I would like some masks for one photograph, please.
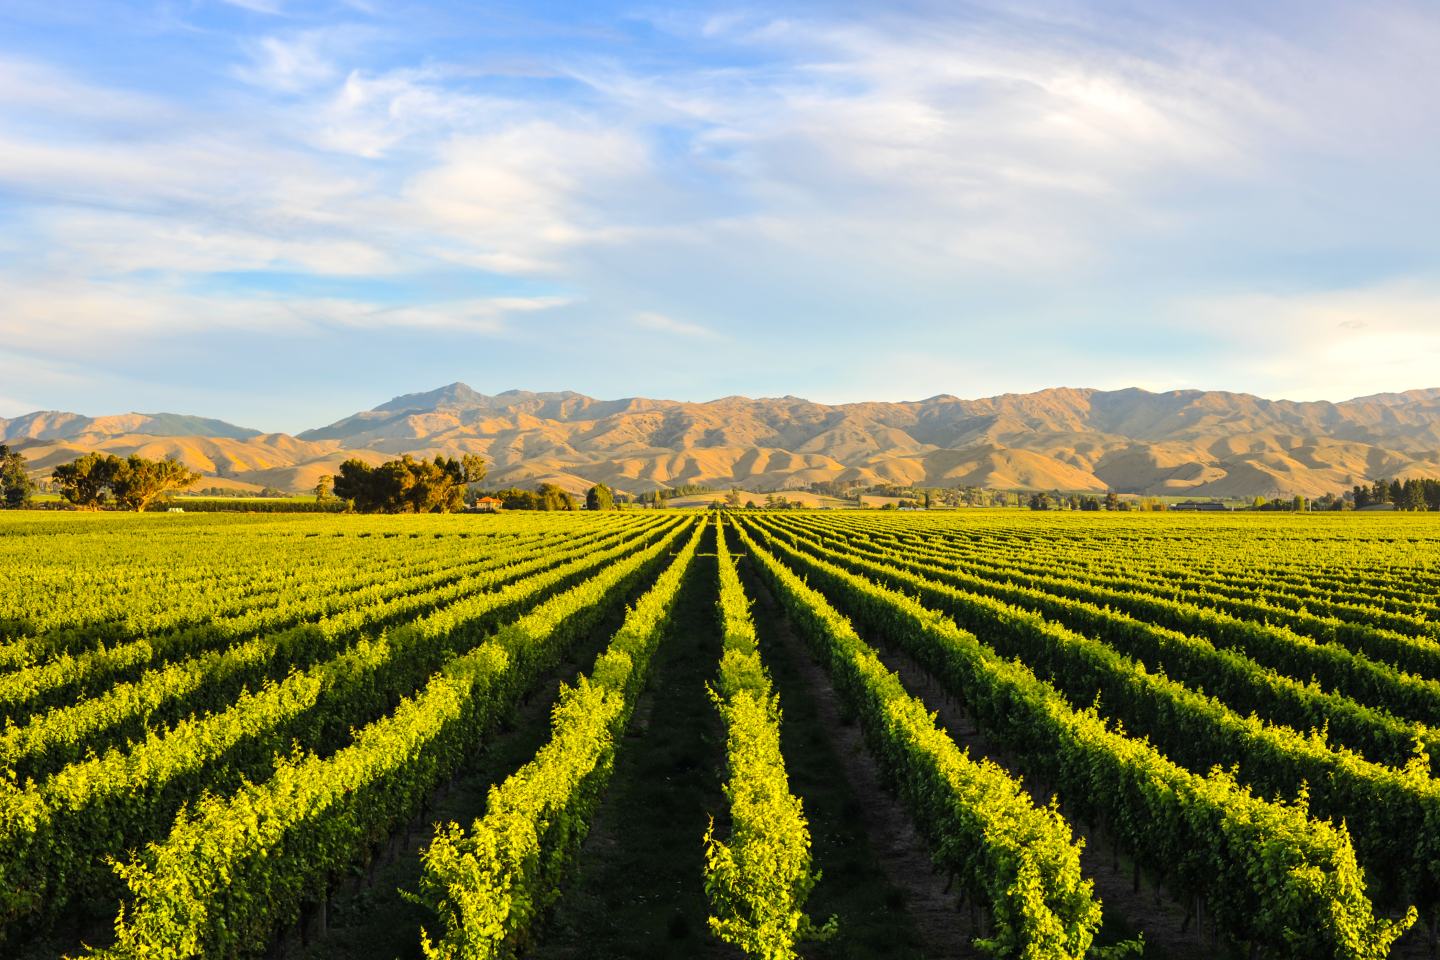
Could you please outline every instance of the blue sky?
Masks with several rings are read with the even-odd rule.
[[[460,379],[483,391],[573,389],[599,396],[801,395],[824,401],[987,395],[1057,386],[1231,389],[1294,399],[1333,399],[1440,384],[1440,7],[1432,3],[1045,2],[755,5],[381,2],[7,0],[0,8],[0,417],[42,408],[195,412],[280,431],[312,427],[401,394]]]

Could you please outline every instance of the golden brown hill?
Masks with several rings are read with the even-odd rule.
[[[968,401],[945,395],[914,402],[825,405],[793,397],[758,399],[731,397],[700,403],[631,398],[605,401],[570,392],[484,395],[458,382],[438,390],[404,396],[299,436],[261,434],[218,421],[167,414],[90,418],[48,411],[0,423],[0,437],[19,445],[39,471],[89,449],[154,456],[174,455],[226,485],[307,489],[347,457],[477,453],[489,459],[491,484],[531,484],[549,479],[575,490],[598,481],[632,493],[685,483],[775,491],[831,479],[951,486],[1225,496],[1318,495],[1381,476],[1440,475],[1440,388],[1374,396],[1339,403],[1278,401],[1224,392],[1060,389]]]

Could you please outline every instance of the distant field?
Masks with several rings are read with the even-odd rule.
[[[792,503],[801,503],[807,507],[822,508],[854,508],[854,501],[831,497],[804,491],[783,491],[770,494],[740,491],[741,505],[751,502],[763,508],[767,496],[782,497]],[[701,507],[717,502],[724,503],[728,492],[724,491],[670,498],[666,501],[668,506],[678,508]]]
[[[171,498],[177,503],[182,504],[187,501],[239,501],[302,502],[313,503],[316,499],[313,494],[296,494],[280,497],[245,496],[239,495],[227,496],[181,494]]]
[[[838,921],[828,940],[799,947],[805,958],[980,956],[968,942],[988,937],[1001,957],[1076,958],[1143,934],[1147,958],[1421,958],[1440,896],[1440,515],[1035,513],[1010,509],[910,513],[865,511],[374,516],[16,512],[0,514],[0,720],[0,955],[25,959],[88,955],[81,941],[123,956],[421,957],[422,927],[441,956],[614,957],[784,956],[801,914]]]

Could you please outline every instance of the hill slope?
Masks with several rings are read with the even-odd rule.
[[[433,391],[406,395],[295,437],[248,430],[221,422],[167,414],[91,418],[46,411],[0,422],[0,439],[20,445],[36,467],[46,469],[87,449],[175,456],[226,484],[307,488],[347,457],[477,453],[489,460],[494,484],[529,483],[548,478],[574,488],[601,481],[631,492],[690,482],[764,490],[800,487],[822,480],[1102,491],[1209,496],[1316,495],[1379,476],[1440,475],[1440,388],[1379,395],[1339,403],[1278,401],[1225,392],[1057,389],[968,401],[945,395],[914,402],[825,405],[793,397],[762,399],[731,397],[700,403],[631,398],[605,401],[570,392],[482,394],[459,382]]]

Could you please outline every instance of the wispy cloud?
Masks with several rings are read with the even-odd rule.
[[[684,337],[707,340],[722,339],[722,334],[708,327],[698,324],[679,320],[661,313],[647,311],[635,315],[633,322],[640,328]]]
[[[271,15],[280,15],[284,10],[284,4],[279,0],[220,0],[221,3],[253,12]]]

